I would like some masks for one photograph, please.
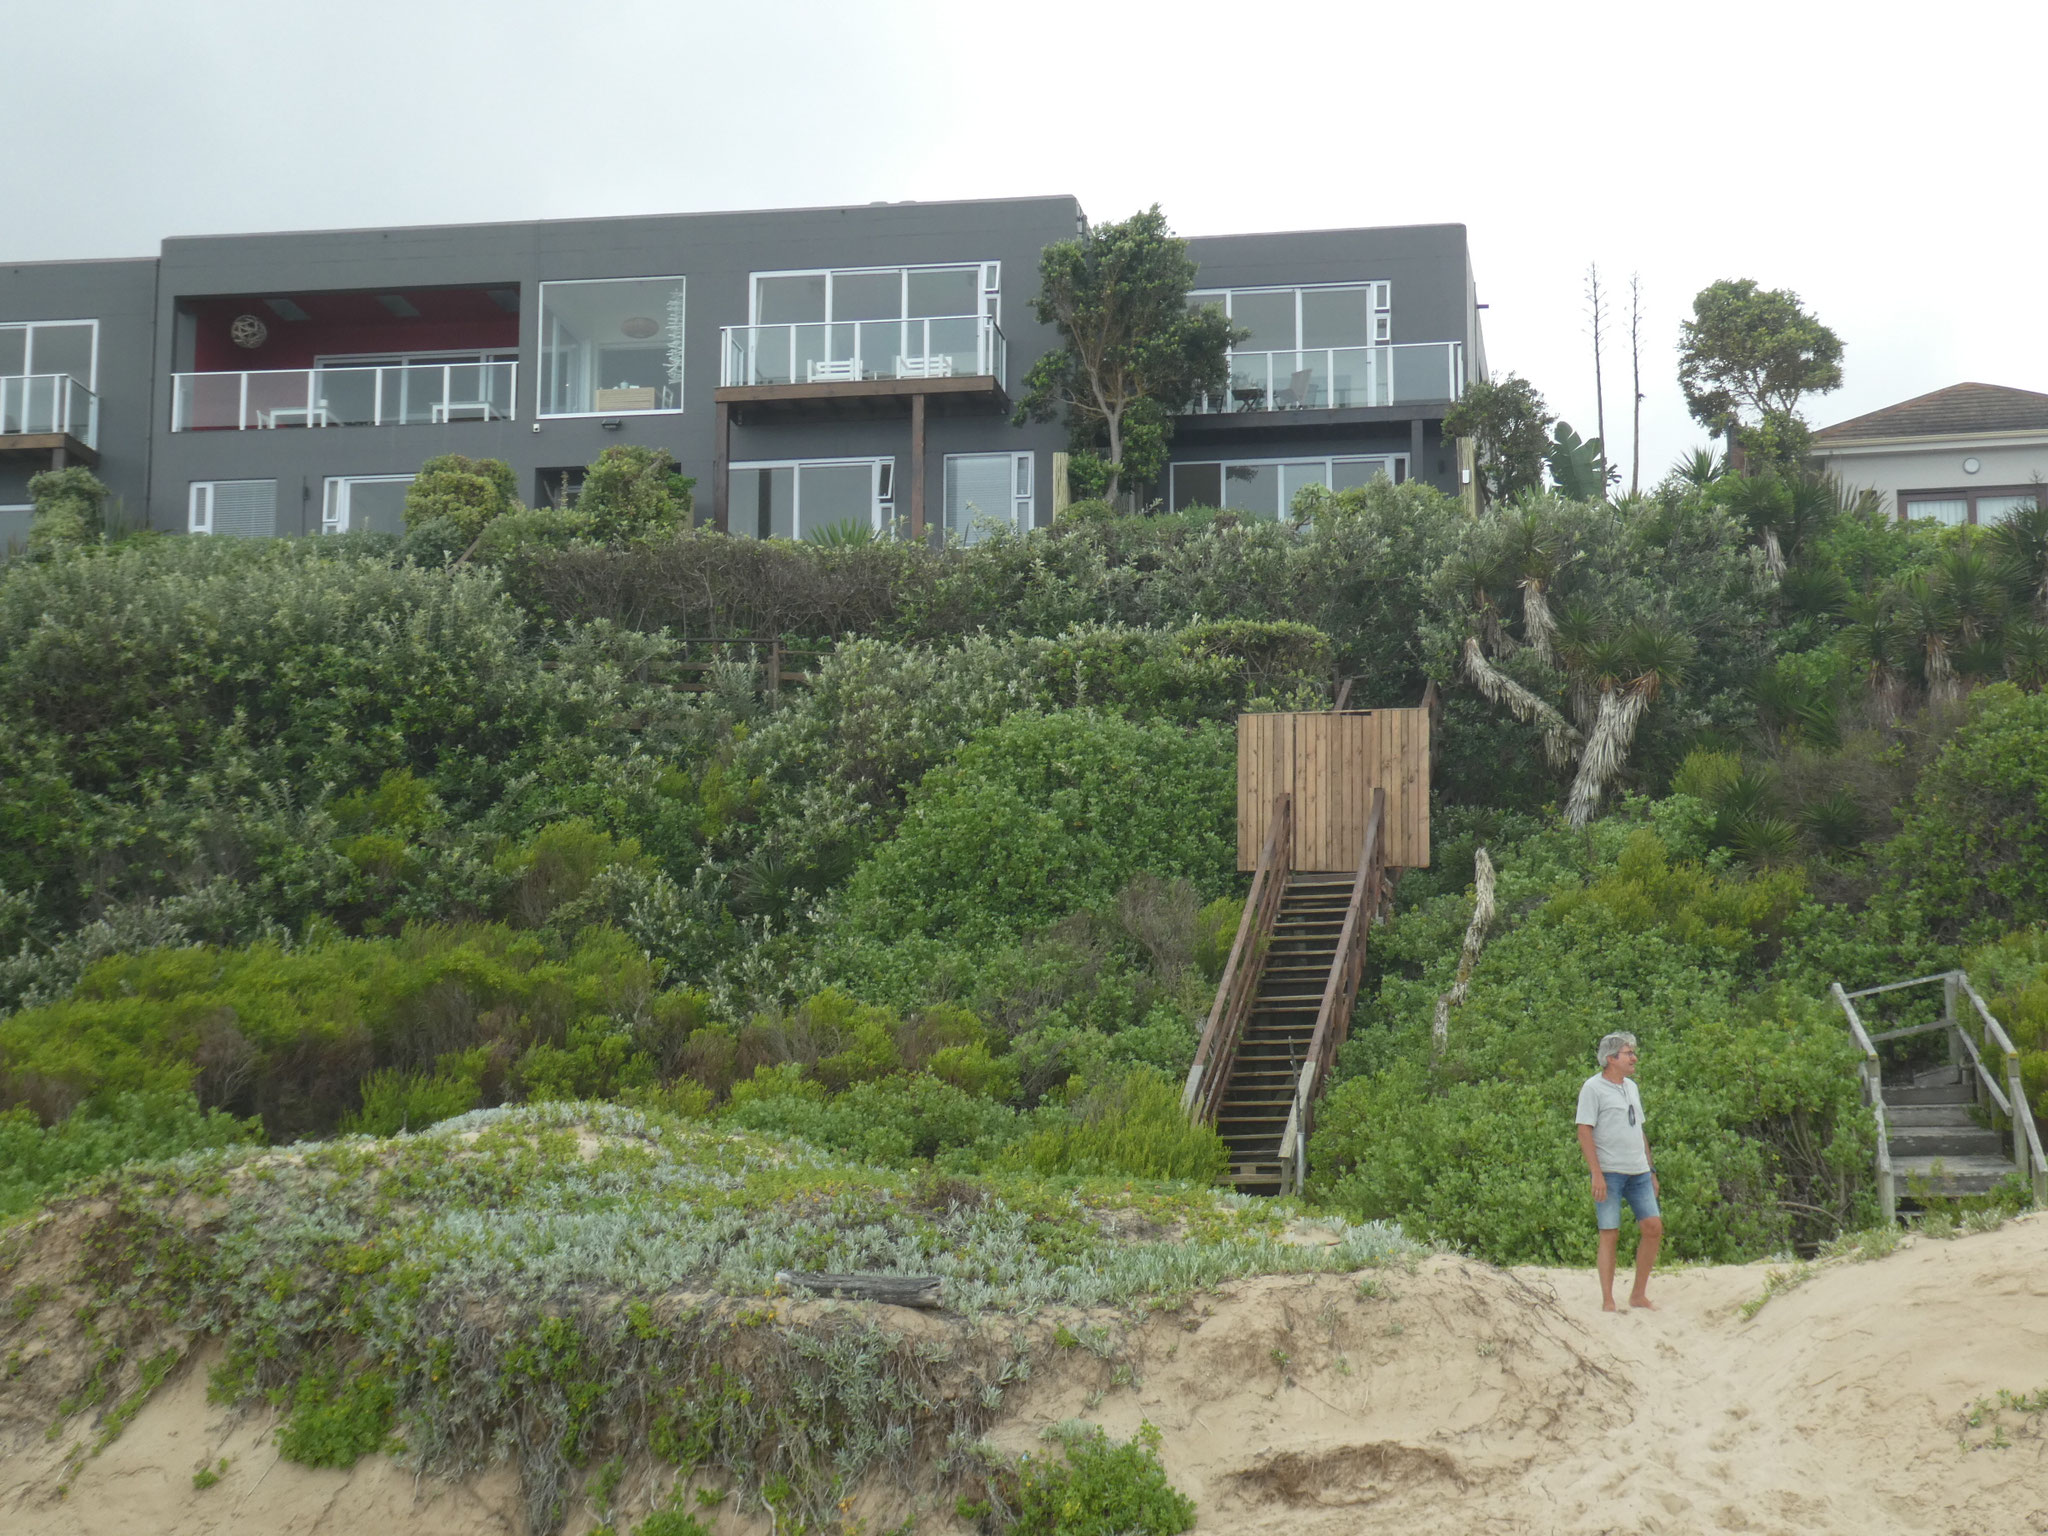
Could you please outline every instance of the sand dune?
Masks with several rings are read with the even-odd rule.
[[[1738,1309],[1765,1290],[1767,1266],[1700,1267],[1659,1277],[1659,1312],[1602,1314],[1589,1272],[1492,1268],[1447,1256],[1365,1277],[1270,1277],[1233,1284],[1174,1313],[1086,1320],[1112,1329],[1114,1350],[1057,1349],[1011,1403],[993,1438],[1010,1451],[1034,1446],[1047,1424],[1082,1416],[1123,1435],[1147,1418],[1161,1428],[1170,1474],[1198,1499],[1203,1532],[1593,1533],[2048,1533],[2048,1444],[2040,1417],[2009,1411],[1970,1426],[1965,1412],[1976,1399],[2048,1389],[2048,1217],[1946,1242],[1915,1240],[1882,1260],[1820,1267],[1745,1322]],[[264,1418],[207,1405],[202,1372],[188,1368],[102,1454],[79,1463],[62,1497],[66,1445],[19,1435],[0,1459],[0,1526],[14,1536],[213,1536],[219,1533],[481,1536],[522,1530],[515,1477],[501,1470],[460,1485],[421,1483],[394,1463],[374,1458],[343,1474],[278,1462]],[[874,1530],[916,1511],[920,1532],[951,1529],[950,1497],[909,1505],[895,1489],[872,1489],[858,1506]],[[191,1472],[226,1455],[230,1470],[217,1486],[195,1491]],[[645,1468],[622,1489],[627,1506],[652,1495],[657,1474]],[[766,1529],[728,1516],[721,1530]]]

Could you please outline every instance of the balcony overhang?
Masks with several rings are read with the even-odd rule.
[[[1232,411],[1217,413],[1187,413],[1176,416],[1175,431],[1177,439],[1225,439],[1258,436],[1304,439],[1351,436],[1363,427],[1408,425],[1413,423],[1440,421],[1456,402],[1448,400],[1385,406]]]
[[[55,469],[78,465],[89,468],[97,467],[98,457],[96,450],[68,432],[0,434],[0,460],[41,459],[47,461],[47,467]]]
[[[734,420],[744,425],[791,420],[869,420],[908,417],[915,399],[922,396],[928,413],[950,416],[1009,413],[1010,403],[1000,380],[990,374],[949,377],[843,380],[797,383],[721,386],[714,391],[714,403],[729,409]]]

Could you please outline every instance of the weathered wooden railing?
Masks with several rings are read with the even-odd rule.
[[[2028,1180],[2036,1207],[2048,1207],[2048,1157],[2044,1157],[2040,1134],[2022,1085],[2019,1054],[2012,1040],[1969,981],[1966,971],[1953,970],[1847,993],[1837,982],[1831,990],[1848,1018],[1864,1059],[1860,1067],[1867,1098],[1877,1115],[1879,1192],[1887,1220],[1895,1218],[1896,1194],[1891,1170],[1876,1047],[1876,1043],[1941,1031],[1949,1034],[1951,1059],[1967,1069],[1980,1107],[1994,1109],[2010,1121],[2015,1166]],[[1943,1011],[1936,1020],[1871,1034],[1866,1030],[1853,1002],[1857,999],[1938,983],[1943,987]],[[1967,996],[1982,1027],[1975,1039],[1957,1007],[1958,995]],[[2003,1086],[1986,1057],[1995,1051],[2002,1058]]]
[[[1204,1029],[1184,1087],[1183,1108],[1198,1124],[1214,1122],[1249,1017],[1288,877],[1292,834],[1292,795],[1284,791],[1276,796],[1269,829],[1255,868],[1237,933],[1220,979],[1216,999]]]
[[[1379,912],[1384,872],[1385,789],[1374,788],[1362,852],[1310,1043],[1297,1077],[1293,1102],[1279,1148],[1283,1193],[1298,1193],[1305,1179],[1307,1143],[1312,1130],[1319,1088],[1348,1032],[1363,972],[1370,929]]]
[[[1887,1226],[1895,1224],[1897,1217],[1897,1196],[1895,1178],[1889,1151],[1887,1121],[1882,1093],[1881,1064],[1874,1045],[1849,997],[1837,981],[1832,984],[1832,993],[1846,1014],[1855,1041],[1861,1053],[1858,1070],[1865,1102],[1872,1108],[1876,1123],[1876,1179],[1883,1219]]]

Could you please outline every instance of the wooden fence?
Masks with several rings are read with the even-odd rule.
[[[1253,870],[1272,819],[1275,800],[1282,793],[1292,795],[1291,844],[1285,866],[1295,871],[1353,873],[1358,867],[1375,789],[1386,791],[1383,862],[1389,868],[1420,868],[1429,865],[1430,715],[1425,707],[1360,711],[1247,715],[1238,718],[1238,868]]]

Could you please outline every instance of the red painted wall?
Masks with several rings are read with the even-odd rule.
[[[196,319],[195,372],[228,372],[309,367],[320,355],[452,350],[513,349],[518,345],[519,316],[505,312],[483,289],[407,290],[402,296],[421,312],[417,318],[394,317],[373,293],[313,293],[288,296],[308,315],[304,321],[282,320],[259,296],[190,299],[181,306]],[[235,344],[229,332],[234,319],[246,313],[258,317],[269,332],[262,345],[250,349]]]

